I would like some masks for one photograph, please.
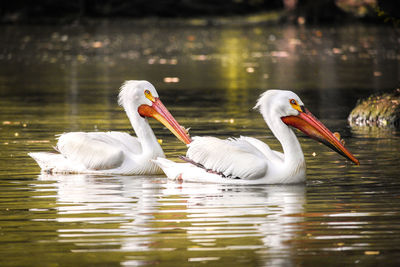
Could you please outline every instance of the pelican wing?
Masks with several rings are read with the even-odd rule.
[[[255,138],[250,137],[240,136],[240,138],[239,139],[247,142],[251,144],[263,153],[266,158],[271,161],[277,161],[282,163],[284,160],[284,154],[280,152],[272,150],[267,144]]]
[[[137,139],[126,133],[116,132],[92,132],[88,133],[82,132],[73,132],[71,133],[62,134],[59,138],[56,149],[66,158],[74,162],[83,164],[87,169],[100,170],[112,169],[121,166],[126,157],[125,152],[141,153],[141,148],[140,144]]]
[[[227,177],[246,179],[257,179],[264,176],[268,168],[267,158],[265,156],[258,148],[244,138],[223,140],[213,137],[194,137],[193,142],[189,144],[189,148],[187,152],[187,157],[194,161],[201,164],[206,168],[222,174]]]

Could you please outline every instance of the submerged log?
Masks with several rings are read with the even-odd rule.
[[[365,126],[388,127],[393,127],[400,128],[400,88],[399,88],[390,93],[385,93],[371,96],[363,100],[359,100],[355,108],[351,112],[348,118],[349,126]]]

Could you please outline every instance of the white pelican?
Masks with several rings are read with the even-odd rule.
[[[306,109],[303,103],[297,95],[291,91],[275,90],[268,90],[260,96],[255,107],[259,110],[272,132],[282,145],[283,153],[271,150],[268,145],[255,138],[241,136],[240,138],[223,140],[213,137],[194,137],[190,144],[186,156],[182,158],[189,163],[177,163],[164,159],[159,158],[155,161],[170,179],[177,179],[181,181],[194,181],[220,183],[253,184],[283,184],[304,182],[306,175],[306,166],[301,147],[293,131],[289,125],[299,129],[314,139],[323,143],[358,165],[358,161],[329,130]]]
[[[190,138],[183,127],[175,120],[162,103],[159,98],[156,90],[152,84],[146,81],[131,81],[126,81],[121,87],[118,102],[125,110],[137,137],[133,137],[127,133],[111,131],[112,132],[78,132],[64,133],[59,138],[55,149],[60,153],[50,153],[46,152],[28,153],[34,159],[35,159],[43,171],[51,173],[86,173],[109,174],[124,174],[128,175],[139,174],[156,174],[162,171],[151,159],[155,159],[158,157],[165,157],[162,149],[149,125],[146,117],[153,117],[167,127],[178,139],[187,144],[191,142]]]

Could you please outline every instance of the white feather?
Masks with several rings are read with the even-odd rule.
[[[245,138],[223,140],[213,137],[194,137],[192,142],[189,146],[187,153],[187,157],[198,163],[202,164],[206,168],[214,171],[223,173],[225,176],[234,178],[236,177],[244,179],[257,179],[264,176],[268,168],[268,163],[263,153],[250,143]]]
[[[182,181],[189,182],[213,183],[220,184],[251,184],[255,185],[262,184],[268,184],[269,182],[264,179],[255,179],[251,180],[245,179],[237,179],[225,178],[220,175],[208,172],[205,169],[197,167],[190,163],[177,163],[167,159],[163,158],[158,158],[155,160],[153,160],[164,172],[166,176],[170,179],[182,182]]]
[[[137,138],[132,137],[126,133],[108,132],[104,133],[100,132],[93,132],[89,133],[81,132],[75,132],[71,133],[67,133],[60,136],[57,145],[57,150],[67,159],[74,162],[81,162],[87,169],[102,170],[116,168],[120,167],[124,161],[126,156],[125,151],[129,152],[137,150],[136,152],[141,152],[140,144],[137,140]]]

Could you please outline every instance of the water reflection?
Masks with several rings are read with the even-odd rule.
[[[97,252],[114,248],[124,252],[141,252],[150,251],[161,253],[170,252],[178,253],[179,248],[187,250],[187,254],[181,256],[181,262],[219,260],[226,251],[248,251],[247,257],[257,257],[271,255],[285,255],[285,257],[272,257],[268,262],[272,264],[289,264],[292,260],[286,255],[291,252],[290,240],[295,239],[302,217],[292,215],[304,213],[305,186],[279,186],[259,187],[231,186],[187,183],[179,184],[169,181],[164,178],[116,176],[102,177],[87,175],[54,175],[42,174],[37,178],[41,181],[51,181],[56,199],[57,214],[54,220],[64,223],[73,223],[81,226],[77,228],[61,228],[57,230],[60,241],[74,243],[74,252]],[[211,250],[214,255],[211,259],[205,256]],[[156,253],[151,260],[155,260],[160,255]],[[131,257],[127,262],[132,263]],[[110,224],[115,226],[109,229]]]
[[[305,201],[305,186],[279,186],[255,187],[233,187],[202,184],[183,184],[182,188],[173,185],[165,190],[167,194],[188,195],[186,210],[191,226],[187,232],[188,238],[193,244],[187,250],[196,252],[219,251],[240,251],[247,250],[255,253],[254,258],[265,257],[264,263],[268,265],[292,265],[292,259],[288,256],[291,252],[291,240],[296,238],[296,233],[303,219],[293,214],[303,213]],[[286,255],[281,257],[276,255]]]

